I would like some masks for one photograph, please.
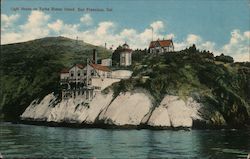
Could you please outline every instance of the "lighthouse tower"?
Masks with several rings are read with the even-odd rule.
[[[130,49],[128,44],[126,43],[122,45],[122,48],[120,52],[120,66],[130,66],[132,63],[132,49]]]

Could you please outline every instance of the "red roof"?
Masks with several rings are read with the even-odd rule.
[[[150,48],[154,48],[156,43],[156,41],[151,41],[149,47]]]
[[[110,72],[111,71],[108,67],[100,65],[101,64],[91,64],[91,66],[95,69],[100,70],[106,72]]]
[[[74,65],[81,69],[83,69],[85,66],[81,64],[78,64]]]
[[[77,64],[75,65],[70,68],[63,68],[61,71],[61,73],[69,73],[69,70],[74,67],[76,66],[77,67],[81,69],[83,69],[85,66],[81,64]]]
[[[69,73],[69,69],[67,68],[63,68],[61,71],[61,73]]]
[[[158,40],[156,41],[151,41],[150,46],[149,44],[149,48],[154,48],[157,43],[162,47],[168,47],[172,45],[173,45],[173,41],[171,40]]]

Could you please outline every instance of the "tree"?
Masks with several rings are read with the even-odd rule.
[[[234,59],[230,56],[226,56],[222,53],[220,56],[216,56],[215,59],[216,61],[220,61],[226,63],[233,63],[234,61]]]
[[[112,66],[119,66],[120,60],[120,52],[122,49],[123,48],[119,45],[113,53],[112,56]]]

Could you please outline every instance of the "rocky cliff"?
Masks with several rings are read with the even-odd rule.
[[[153,106],[153,99],[145,90],[136,90],[132,92],[121,93],[115,98],[113,98],[113,91],[106,94],[101,93],[97,93],[92,101],[86,104],[82,99],[78,98],[63,100],[59,102],[56,96],[52,92],[39,102],[38,100],[33,101],[21,116],[22,120],[40,121],[62,123],[78,123],[83,125],[86,124],[98,124],[121,127],[124,126],[138,126],[142,125],[146,126],[162,128],[168,128],[172,127],[175,128],[184,127],[191,128],[194,120],[203,120],[199,114],[199,110],[202,105],[191,98],[189,98],[185,101],[176,96],[166,95],[158,106]]]

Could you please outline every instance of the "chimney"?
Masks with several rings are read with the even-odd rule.
[[[97,64],[97,50],[95,49],[93,49],[93,61],[92,59],[93,63],[93,64]]]

